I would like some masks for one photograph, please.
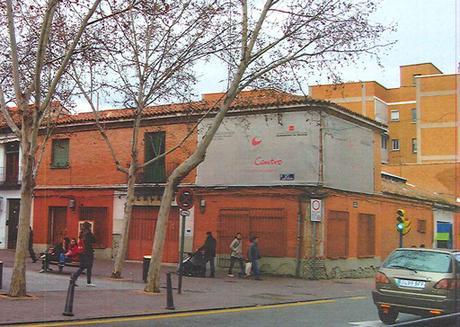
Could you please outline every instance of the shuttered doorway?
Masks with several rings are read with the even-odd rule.
[[[263,257],[285,257],[287,252],[286,223],[286,214],[284,209],[280,208],[270,209],[260,208],[244,209],[233,208],[229,209],[221,209],[219,212],[219,217],[217,235],[217,252],[219,256],[219,265],[226,266],[230,253],[229,245],[238,231],[242,234],[243,242],[243,256],[246,257],[250,237],[255,235],[259,238],[258,242],[260,252]]]
[[[130,230],[129,234],[128,251],[127,257],[131,260],[142,260],[144,255],[150,255],[152,249],[155,229],[158,216],[159,207],[145,206],[134,206],[132,214]],[[179,210],[176,208],[171,208],[170,215],[168,221],[167,235],[166,236],[162,262],[174,263],[178,262],[179,240]]]

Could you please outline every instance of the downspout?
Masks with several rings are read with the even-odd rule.
[[[324,169],[323,164],[324,166],[323,140],[324,122],[323,118],[322,111],[320,111],[319,124],[320,122],[319,129],[319,154],[318,152],[319,158],[319,164],[318,181],[318,185],[316,186],[323,186],[324,184]]]
[[[296,257],[296,274],[295,272],[296,277],[301,277],[301,258],[302,236],[302,232],[303,228],[302,219],[302,196],[299,196],[298,201],[298,205],[297,226],[297,233],[296,240],[297,238]]]

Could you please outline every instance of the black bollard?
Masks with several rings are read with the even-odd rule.
[[[171,273],[167,273],[167,304],[166,309],[171,310],[175,310],[173,299],[172,283],[171,278]]]
[[[75,281],[71,276],[69,283],[69,285],[66,299],[65,308],[63,314],[65,316],[74,316],[73,311],[74,292],[75,286]]]
[[[3,269],[3,263],[4,262],[0,261],[0,289],[2,289],[2,285]]]

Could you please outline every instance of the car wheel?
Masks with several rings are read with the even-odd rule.
[[[397,318],[399,313],[395,309],[391,309],[391,307],[386,313],[379,309],[378,312],[379,317],[381,321],[385,324],[389,325],[394,324]]]

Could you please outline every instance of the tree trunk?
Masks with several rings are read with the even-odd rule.
[[[24,133],[23,139],[21,143],[22,149],[22,164],[21,168],[22,172],[21,187],[21,194],[17,244],[16,242],[15,260],[10,285],[9,296],[14,297],[21,297],[26,296],[26,266],[25,261],[27,256],[28,248],[32,198],[34,186],[33,173],[33,160],[30,154],[31,148],[30,144],[27,139],[27,133]],[[27,130],[23,128],[23,133]]]
[[[160,278],[161,262],[163,254],[164,244],[170,209],[174,194],[174,189],[184,177],[200,164],[205,158],[206,151],[209,145],[222,122],[229,107],[236,96],[237,92],[236,84],[229,90],[225,99],[211,126],[193,154],[177,167],[168,178],[162,198],[156,226],[153,245],[151,254],[152,258],[149,266],[149,270],[147,284],[145,288],[145,292],[160,292]]]
[[[129,233],[134,198],[136,177],[136,165],[132,163],[129,169],[127,188],[127,196],[125,205],[124,209],[123,224],[123,228],[121,236],[120,242],[117,253],[115,258],[114,267],[111,277],[113,278],[122,279],[122,271],[125,260],[128,247]]]
[[[145,287],[145,291],[159,293],[160,291],[160,273],[162,257],[163,252],[168,220],[172,201],[174,194],[174,184],[171,176],[166,183],[160,206],[155,232],[151,258],[147,280],[147,284]]]

